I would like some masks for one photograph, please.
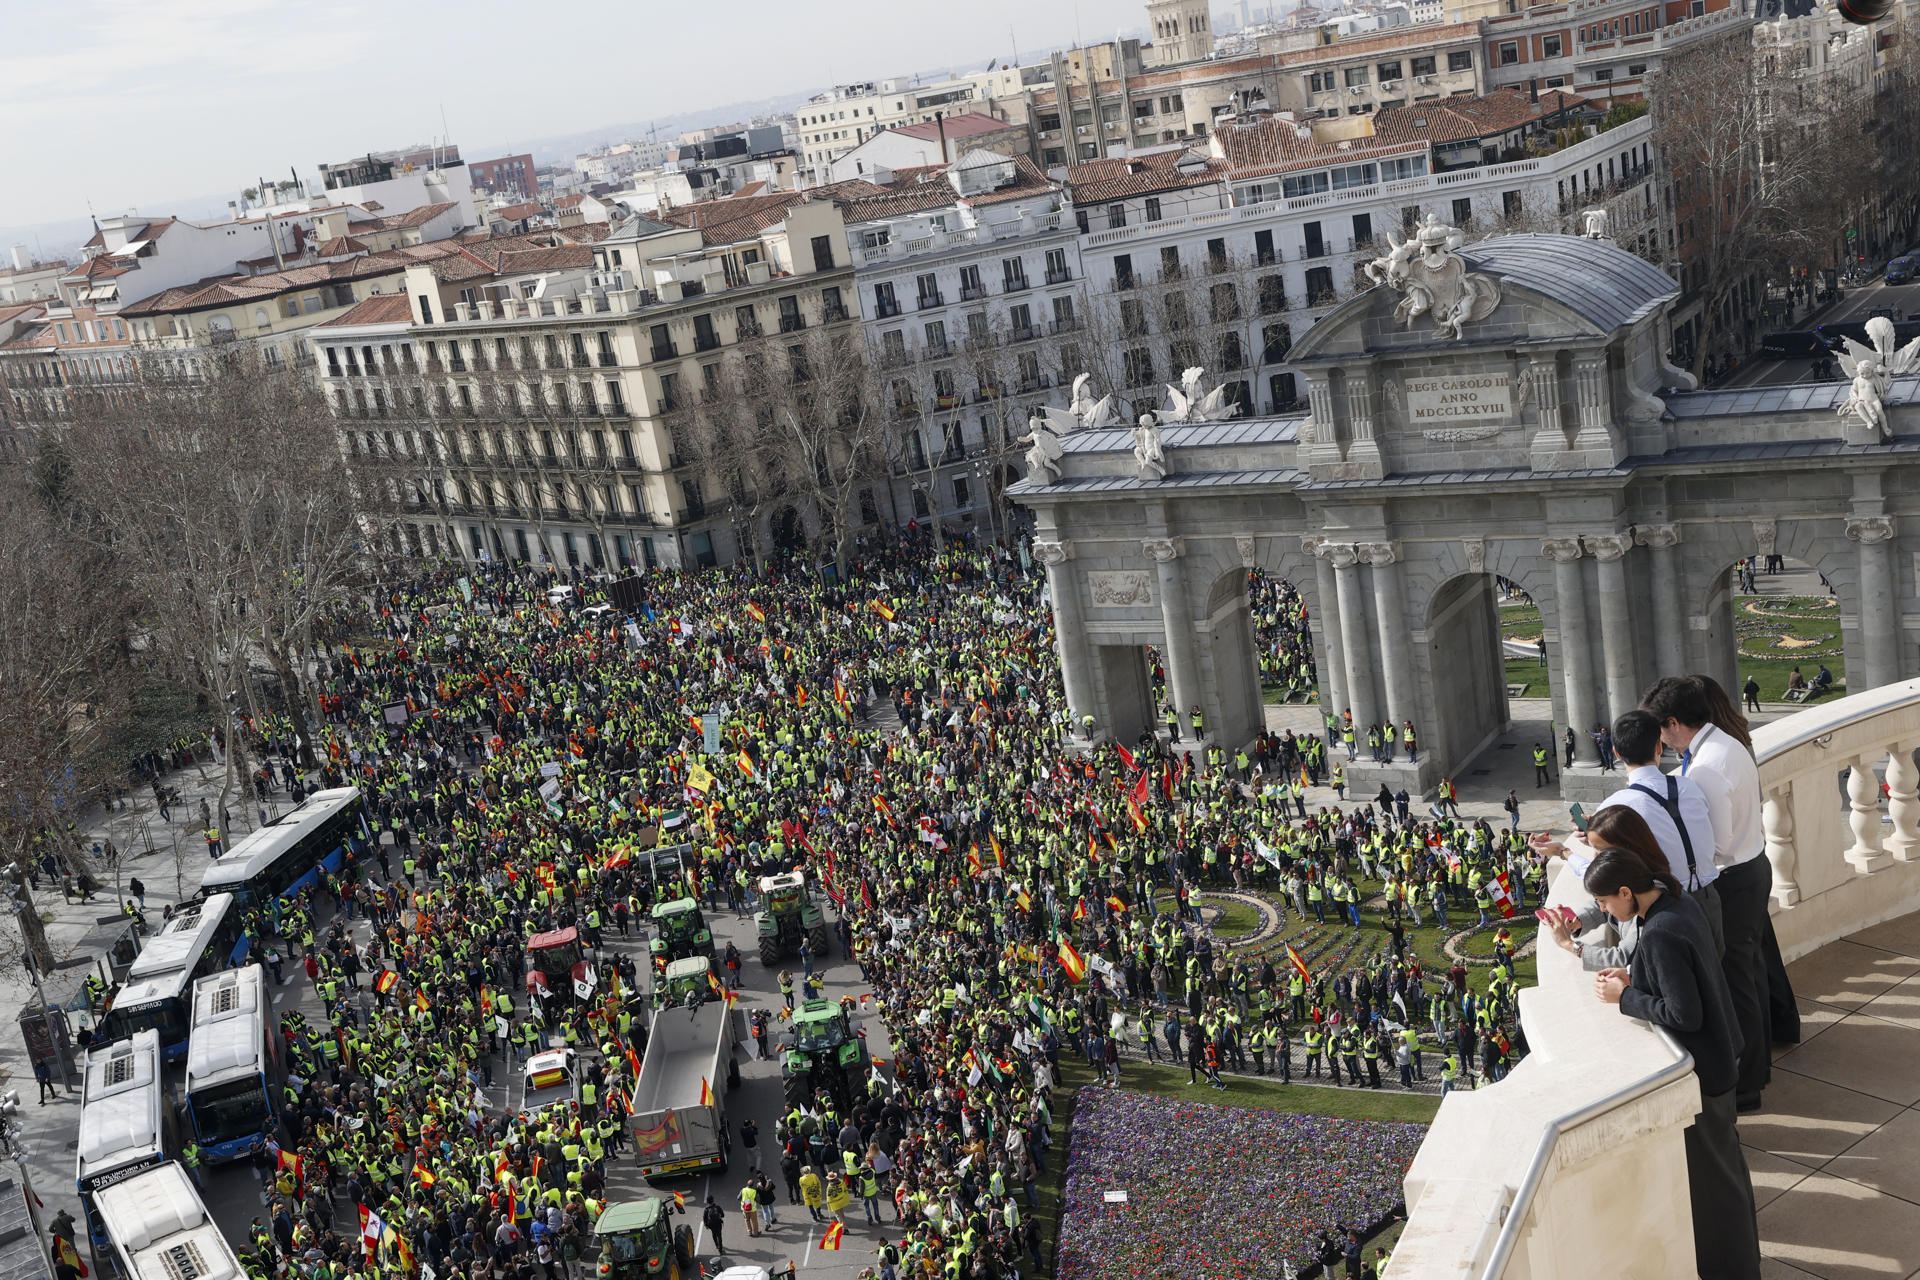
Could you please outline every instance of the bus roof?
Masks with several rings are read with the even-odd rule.
[[[128,1039],[88,1053],[85,1064],[82,1106],[78,1132],[76,1178],[82,1181],[132,1162],[164,1153],[163,1096],[158,1032],[146,1028]]]
[[[190,968],[181,967],[137,979],[130,978],[113,993],[109,1007],[110,1012],[129,1012],[160,1001],[183,997],[192,979]]]
[[[205,898],[185,904],[153,935],[129,967],[127,979],[129,985],[137,980],[192,967],[220,928],[234,901],[232,894],[216,893]]]
[[[294,809],[239,841],[207,869],[202,878],[202,891],[245,882],[261,871],[339,812],[358,800],[360,793],[357,786],[316,791]]]
[[[255,964],[202,977],[195,983],[193,1010],[185,1083],[188,1092],[260,1073],[263,1068],[266,996],[263,971]]]
[[[133,1280],[232,1280],[240,1275],[240,1264],[180,1165],[170,1162],[96,1193],[94,1206]]]

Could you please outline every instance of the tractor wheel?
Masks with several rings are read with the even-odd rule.
[[[827,928],[822,924],[813,928],[809,933],[809,937],[816,960],[824,962],[828,955],[829,937]]]
[[[674,1230],[673,1249],[674,1255],[684,1273],[689,1273],[695,1261],[695,1234],[690,1226],[682,1225]]]
[[[796,1106],[806,1106],[810,1103],[812,1095],[810,1073],[804,1069],[787,1076],[783,1083],[785,1101],[790,1109]]]
[[[759,946],[759,956],[762,964],[769,968],[776,966],[781,960],[783,951],[777,939],[769,937],[761,939]]]

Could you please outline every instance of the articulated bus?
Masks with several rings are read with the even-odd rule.
[[[220,893],[182,905],[161,927],[131,964],[125,980],[113,994],[108,1010],[95,1032],[101,1041],[119,1041],[143,1029],[157,1030],[167,1062],[178,1062],[186,1057],[191,1013],[190,1003],[192,983],[204,975],[222,970],[245,958],[248,946],[233,895]]]
[[[95,1250],[105,1250],[110,1240],[96,1204],[100,1192],[166,1162],[172,1145],[171,1110],[166,1103],[158,1033],[149,1028],[104,1048],[93,1048],[86,1057],[77,1146],[76,1182]]]
[[[200,978],[194,985],[192,1029],[184,1084],[191,1126],[205,1158],[213,1162],[239,1159],[259,1149],[264,1140],[263,1127],[273,1124],[285,1079],[280,1038],[272,1028],[272,1007],[266,975],[259,965],[252,965]]]
[[[103,1190],[98,1197],[98,1212],[109,1236],[114,1264],[126,1280],[244,1280],[241,1265],[187,1174],[179,1164],[170,1162]]]
[[[233,893],[241,907],[266,908],[275,898],[293,896],[317,884],[322,870],[340,871],[348,848],[361,853],[372,843],[360,792],[357,786],[317,791],[295,808],[241,840],[208,868],[202,879],[202,894]]]

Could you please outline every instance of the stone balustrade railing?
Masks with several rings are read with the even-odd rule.
[[[1520,1012],[1531,1053],[1499,1084],[1446,1097],[1404,1183],[1411,1219],[1394,1254],[1389,1276],[1515,1280],[1693,1274],[1682,1130],[1698,1110],[1699,1094],[1689,1058],[1663,1034],[1598,1001],[1578,961],[1543,937],[1538,952],[1538,984],[1520,994]],[[1754,734],[1774,884],[1773,921],[1783,955],[1789,961],[1870,925],[1920,908],[1920,679],[1833,700],[1764,726]],[[1555,865],[1549,902],[1578,907],[1589,901],[1578,882]]]

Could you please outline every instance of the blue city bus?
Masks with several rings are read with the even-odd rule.
[[[107,1250],[110,1238],[94,1203],[97,1192],[170,1161],[172,1109],[166,1104],[158,1032],[148,1028],[110,1046],[90,1048],[85,1061],[81,1112],[76,1145],[76,1184],[96,1252]]]
[[[264,970],[257,964],[202,977],[194,986],[192,1027],[185,1079],[189,1122],[205,1157],[213,1162],[240,1159],[258,1150],[263,1142],[263,1128],[273,1125],[285,1080],[280,1037],[273,1032],[271,999]]]
[[[158,1032],[166,1062],[178,1062],[186,1057],[191,1017],[191,988],[198,978],[227,968],[246,957],[248,945],[232,894],[219,893],[181,905],[162,925],[131,964],[124,982],[112,993],[105,1013],[94,1029],[101,1042],[116,1042],[146,1028]]]
[[[232,893],[241,907],[264,910],[277,898],[292,897],[318,884],[323,870],[337,873],[343,866],[347,849],[362,852],[372,843],[360,791],[356,786],[314,792],[300,805],[242,839],[207,869],[202,878],[202,894]]]

